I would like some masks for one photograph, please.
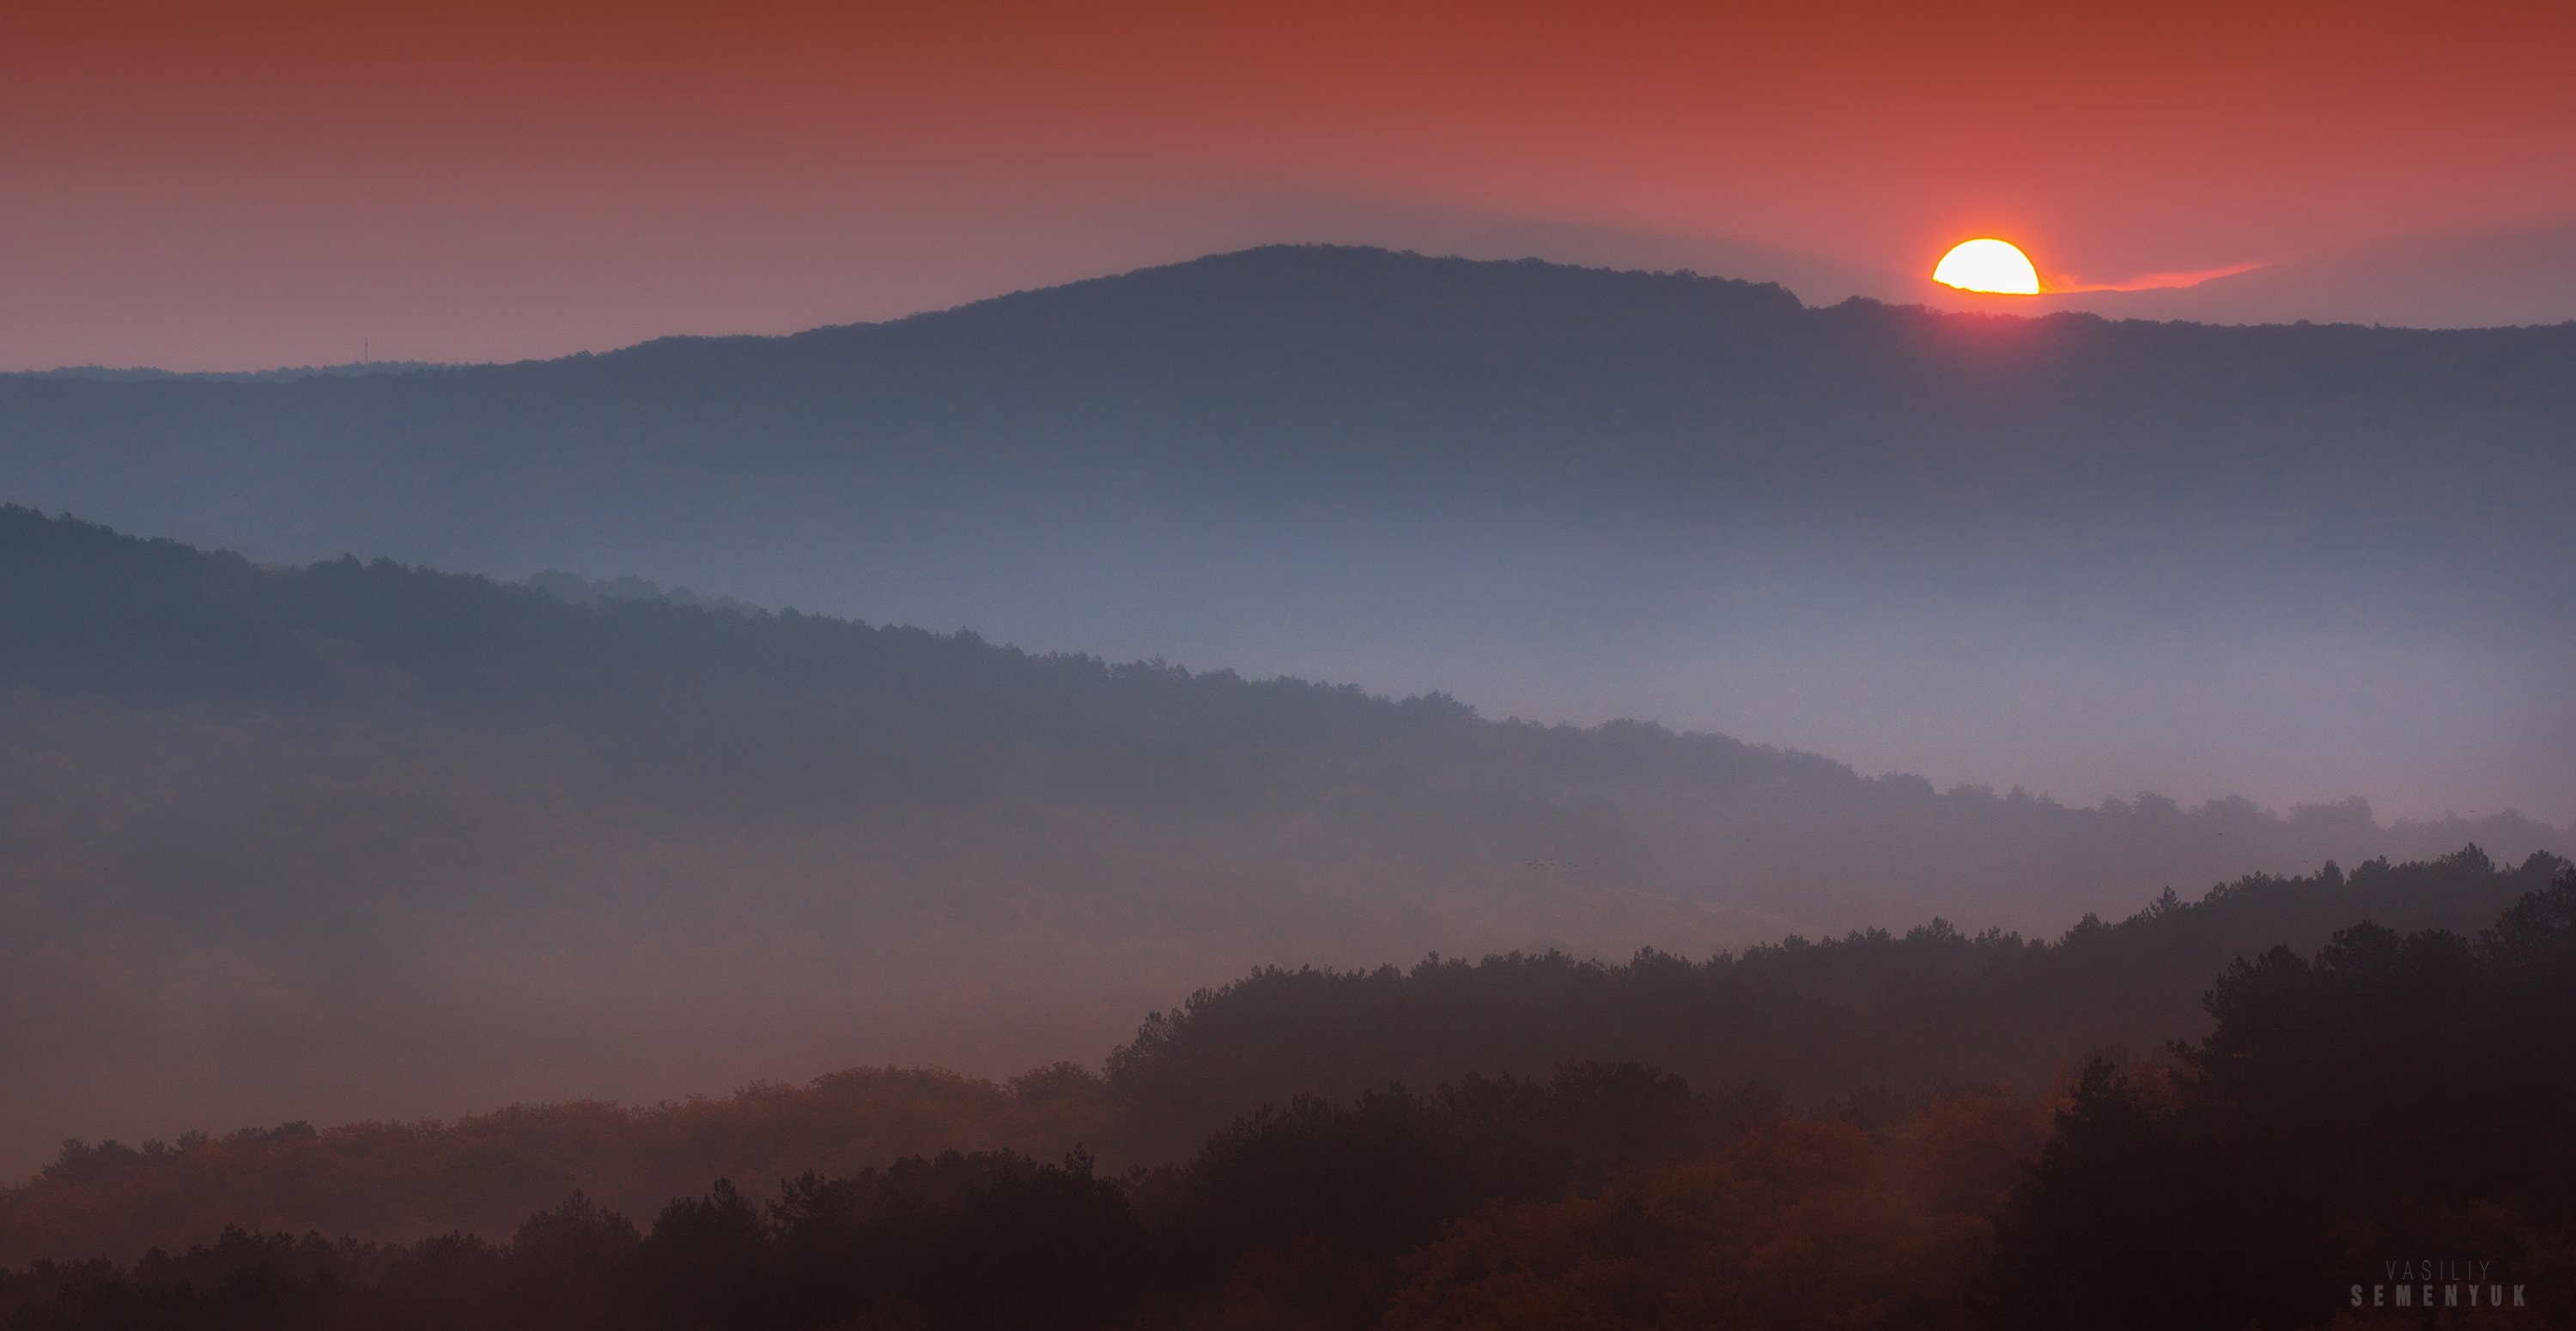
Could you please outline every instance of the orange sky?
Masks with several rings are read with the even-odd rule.
[[[2576,5],[2061,5],[1357,4],[682,4],[244,3],[22,6],[0,54],[0,369],[85,362],[222,368],[354,359],[364,337],[381,357],[472,360],[603,348],[670,331],[779,331],[940,305],[997,291],[1269,240],[1372,240],[1431,248],[1493,222],[1732,242],[1868,271],[1921,274],[1951,241],[1987,233],[2020,241],[2051,276],[2098,284],[2329,252],[2399,237],[2576,222]]]

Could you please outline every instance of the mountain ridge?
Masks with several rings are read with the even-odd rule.
[[[2369,766],[2383,808],[2576,808],[2576,770],[2545,736],[2576,733],[2576,711],[2548,702],[2537,728],[2481,700],[2537,695],[2576,629],[2576,535],[2541,516],[2576,502],[2563,422],[2576,416],[2576,328],[2440,332],[1997,319],[1860,303],[1810,310],[1778,288],[1722,279],[1286,246],[1224,255],[919,315],[776,338],[672,339],[573,360],[265,384],[0,381],[0,497],[294,565],[348,553],[517,579],[550,569],[646,580],[879,622],[952,624],[1117,659],[1227,661],[1249,671],[1354,680],[1395,695],[1447,688],[1514,714],[1578,721],[1650,713],[1690,727],[1819,743],[1874,766],[1996,781],[2010,773],[2088,799],[2141,787],[2250,791],[2276,806],[2341,796],[2328,777]],[[2080,746],[2024,717],[2031,701],[2073,715],[2108,696],[2181,719]],[[2291,669],[2349,751],[2307,757],[2276,700]],[[2194,684],[2199,662],[2252,649],[2262,663],[2242,688]],[[1908,717],[1878,715],[1891,671],[1920,675],[1928,696]]]

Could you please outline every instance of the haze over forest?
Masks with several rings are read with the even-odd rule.
[[[11,500],[288,564],[354,553],[517,579],[560,568],[884,623],[971,628],[995,642],[1459,696],[1486,714],[1588,724],[1628,716],[1828,754],[1865,770],[2036,791],[2078,805],[2150,790],[2185,801],[2244,796],[2281,811],[2365,796],[2383,818],[2520,812],[2559,825],[2576,818],[2576,730],[2565,429],[2576,327],[2430,332],[2338,326],[2224,327],[1945,315],[1863,301],[1810,310],[1782,289],[1704,278],[1318,248],[1266,248],[875,324],[777,338],[673,339],[565,361],[250,382],[0,377]]]
[[[2564,830],[2513,815],[2382,825],[2358,802],[2274,815],[2240,799],[2188,809],[2152,795],[2085,808],[1903,776],[1869,777],[1826,758],[1626,722],[1586,730],[1494,721],[1440,695],[1388,701],[1345,687],[1020,652],[978,638],[720,606],[557,574],[537,588],[350,559],[290,571],[13,508],[0,513],[0,617],[46,628],[0,645],[9,899],[8,1056],[14,1086],[0,1138],[26,1164],[72,1134],[168,1137],[206,1122],[416,1115],[586,1094],[649,1099],[857,1063],[934,1063],[993,1076],[1106,1050],[1147,1011],[1259,965],[1371,966],[1435,953],[1709,951],[1932,917],[2051,935],[2082,914],[2128,915],[2158,895],[2273,866],[2430,857],[2473,840],[2509,857],[2567,844]]]
[[[1814,5],[695,0],[108,0],[12,8],[0,67],[0,1331],[2174,1331],[2501,1331],[2576,1325],[2576,356],[2576,5],[1843,0]]]
[[[1266,1103],[1418,1090],[1435,1137],[1487,1094],[1575,1125],[1634,1094],[1681,1116],[1682,1153],[1716,1151],[1782,1109],[1879,1125],[1873,1099],[1989,1082],[2005,1100],[1902,1102],[2036,1141],[2031,1095],[2087,1052],[2205,1036],[2198,998],[2229,960],[2375,923],[2471,933],[2551,882],[2576,844],[2576,532],[2564,421],[2576,417],[2576,327],[2451,331],[2022,319],[1855,302],[1810,309],[1780,288],[1707,277],[1275,246],[902,320],[503,366],[362,366],[222,377],[93,372],[0,376],[0,763],[1,1170],[35,1179],[0,1194],[0,1261],[193,1244],[233,1220],[401,1241],[455,1227],[495,1236],[577,1185],[642,1214],[728,1170],[758,1180],[957,1147],[1180,1169],[1113,1188],[1123,1208],[1216,1170]],[[920,1166],[1007,1190],[1017,1156]],[[1320,1102],[1258,1131],[1342,1131]]]

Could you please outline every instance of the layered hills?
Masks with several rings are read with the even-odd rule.
[[[677,338],[561,361],[250,381],[0,376],[0,498],[291,564],[352,554],[519,579],[550,569],[654,581],[874,622],[959,626],[1032,647],[1353,681],[1394,695],[1446,690],[1500,714],[1589,722],[1627,715],[1825,750],[1950,782],[2026,783],[2084,803],[2145,788],[2296,804],[2364,794],[2396,810],[2576,812],[2576,727],[2562,668],[2576,625],[2567,579],[2576,327],[2427,332],[2350,326],[2239,327],[1953,314],[1861,301],[1808,309],[1782,289],[1706,277],[1274,246],[905,318],[776,338]]]
[[[68,1136],[148,1138],[218,1123],[410,1116],[585,1094],[641,1100],[864,1063],[936,1063],[987,1076],[1102,1054],[1153,1008],[1261,965],[1373,968],[1433,954],[1687,955],[1941,915],[1962,935],[1994,927],[2047,933],[2259,869],[2443,854],[2472,839],[2510,858],[2565,842],[2562,830],[2518,816],[2385,825],[2356,803],[2278,814],[2239,799],[2189,807],[2151,796],[2087,806],[1862,771],[1823,757],[1632,722],[1580,728],[1494,720],[1453,699],[1024,651],[957,634],[652,599],[575,600],[486,578],[346,559],[289,569],[14,508],[0,512],[0,808],[5,974],[8,1152],[30,1166]]]

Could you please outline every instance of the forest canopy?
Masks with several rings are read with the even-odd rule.
[[[2357,924],[2309,956],[2282,946],[2230,962],[2207,995],[2208,1033],[2139,1063],[2086,1059],[2039,1099],[1995,1088],[1845,1100],[1800,1114],[1753,1090],[1711,1093],[1643,1063],[1568,1061],[1547,1079],[1470,1075],[1420,1093],[1395,1085],[1339,1101],[1306,1095],[1240,1115],[1173,1163],[1111,1175],[1079,1148],[1050,1164],[1009,1150],[926,1154],[843,1175],[799,1173],[763,1202],[728,1179],[657,1208],[648,1226],[580,1191],[525,1218],[506,1240],[455,1233],[404,1244],[234,1229],[178,1252],[0,1270],[0,1304],[13,1331],[239,1326],[814,1328],[872,1322],[947,1328],[1293,1325],[1333,1328],[1781,1325],[1942,1328],[2369,1325],[2427,1293],[2457,1307],[2462,1289],[2516,1326],[2559,1315],[2576,1279],[2576,1072],[2560,1054],[2576,1037],[2576,868],[2563,867],[2474,935]],[[2472,1259],[2418,1269],[2429,1252]]]
[[[1630,1064],[1663,1069],[1747,1112],[1774,1107],[1869,1117],[1960,1086],[2038,1093],[2096,1052],[2145,1054],[2208,1033],[2210,980],[2240,959],[2311,950],[2357,927],[2467,932],[2548,886],[2566,863],[2543,855],[2503,869],[2472,847],[2437,862],[2237,880],[2188,903],[2167,895],[2117,923],[2088,918],[2054,939],[1961,934],[1944,924],[1771,944],[1696,960],[1652,951],[1615,965],[1550,954],[1426,960],[1408,970],[1265,969],[1148,1018],[1099,1068],[1059,1062],[999,1083],[932,1069],[852,1068],[797,1086],[760,1083],[728,1097],[629,1107],[593,1101],[521,1106],[444,1121],[281,1126],[142,1143],[73,1141],[25,1185],[0,1192],[0,1260],[113,1256],[208,1241],[226,1224],[388,1241],[454,1229],[499,1238],[521,1217],[574,1190],[628,1214],[649,1214],[713,1176],[731,1177],[753,1193],[810,1169],[841,1175],[947,1149],[1054,1159],[1080,1146],[1115,1170],[1174,1161],[1240,1118],[1307,1099],[1340,1104],[1392,1086],[1482,1085],[1495,1077],[1543,1083],[1568,1066]]]

